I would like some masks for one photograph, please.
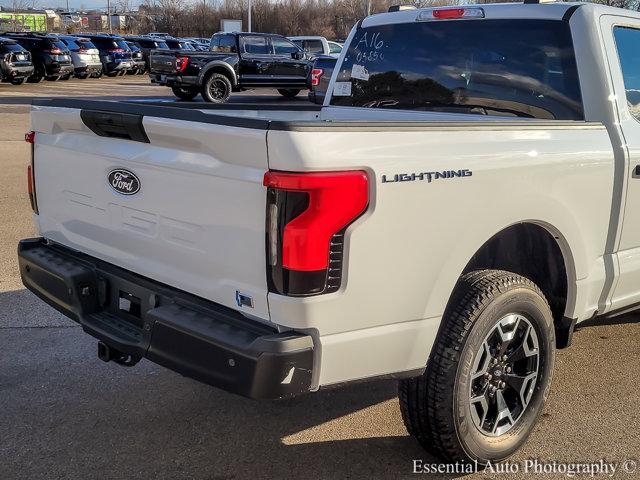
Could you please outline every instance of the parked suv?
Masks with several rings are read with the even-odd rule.
[[[133,68],[132,53],[125,40],[121,37],[104,34],[97,34],[95,35],[82,35],[91,41],[99,51],[100,58],[103,68],[103,73],[109,76],[124,75],[126,71]]]
[[[163,39],[170,49],[177,50],[184,50],[195,51],[197,50],[190,41],[169,37]]]
[[[139,47],[142,53],[145,64],[145,69],[148,70],[149,68],[149,55],[151,50],[158,49],[169,49],[169,47],[166,43],[163,38],[144,36],[125,36],[125,41],[133,43]]]
[[[134,42],[125,40],[132,53],[133,68],[127,71],[127,73],[135,75],[144,73],[146,69],[146,62],[143,54],[139,46]]]
[[[312,64],[305,56],[303,51],[288,39],[279,35],[255,33],[221,33],[213,35],[209,52],[202,52],[179,50],[163,51],[157,50],[152,52],[150,59],[150,76],[152,82],[172,88],[174,94],[180,99],[191,100],[200,93],[206,102],[225,103],[232,92],[250,88],[275,88],[284,97],[294,97],[302,90],[307,88],[307,78]]]
[[[28,81],[35,83],[39,82],[45,78],[54,81],[71,74],[75,71],[71,58],[70,52],[66,45],[55,36],[36,33],[9,32],[4,34],[5,37],[13,39],[31,53],[34,70],[33,74],[29,77]]]
[[[72,60],[74,65],[75,76],[79,78],[86,78],[90,76],[98,76],[102,70],[102,63],[100,59],[99,51],[89,39],[80,37],[70,36],[60,36],[59,39],[66,44],[70,51]]]
[[[31,54],[14,40],[0,37],[0,80],[9,82],[15,85],[22,85],[28,77],[33,73],[34,69],[31,59]]]

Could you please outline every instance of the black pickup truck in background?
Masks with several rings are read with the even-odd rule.
[[[312,63],[300,48],[281,35],[254,33],[219,33],[212,37],[210,51],[204,52],[177,50],[153,50],[150,55],[150,78],[153,83],[171,87],[174,94],[179,98],[185,100],[192,100],[200,93],[206,102],[225,103],[232,92],[256,88],[275,88],[284,97],[295,97],[300,91],[308,89],[308,78]]]
[[[308,99],[313,103],[322,105],[324,101],[333,71],[337,62],[337,58],[325,55],[320,55],[315,57],[309,77],[309,90]]]

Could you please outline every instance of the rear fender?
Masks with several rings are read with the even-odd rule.
[[[201,70],[198,76],[198,84],[202,84],[205,78],[210,72],[214,70],[223,71],[228,74],[229,78],[231,82],[234,87],[238,85],[238,80],[237,75],[235,71],[231,65],[225,61],[219,60],[215,60],[206,64]]]

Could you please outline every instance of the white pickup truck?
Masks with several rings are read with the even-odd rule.
[[[549,392],[556,349],[569,345],[575,323],[629,309],[640,303],[640,25],[640,14],[599,5],[559,3],[467,6],[411,10],[369,16],[355,26],[340,57],[323,107],[244,110],[226,106],[36,99],[32,108],[33,159],[29,169],[29,190],[39,237],[19,242],[19,262],[24,285],[97,338],[100,358],[131,366],[143,357],[200,381],[252,398],[279,398],[314,391],[331,384],[383,376],[400,376],[399,403],[408,429],[424,447],[450,460],[486,462],[505,458],[523,444],[540,415]]]

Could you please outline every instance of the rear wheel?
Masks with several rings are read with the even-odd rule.
[[[293,98],[297,96],[300,92],[302,90],[298,89],[278,89],[279,94],[287,98]]]
[[[182,100],[189,101],[193,100],[199,93],[197,87],[184,87],[172,86],[172,90],[175,96]]]
[[[20,79],[15,79],[11,80],[11,83],[14,85],[18,86],[24,84],[26,79],[24,78],[18,78]]]
[[[477,462],[481,464],[505,459],[521,447],[532,431],[540,415],[549,392],[555,355],[555,336],[551,311],[543,294],[533,282],[514,273],[496,270],[481,270],[466,274],[462,277],[448,306],[425,372],[422,376],[401,381],[399,388],[401,411],[406,427],[424,448],[450,461]]]
[[[47,75],[46,80],[51,81],[57,81],[61,79],[61,76],[59,75],[51,75],[53,76],[48,76]]]
[[[78,73],[80,74],[76,74],[75,76],[80,79],[87,79],[90,75],[87,73]]]
[[[232,88],[231,82],[226,76],[217,73],[213,73],[206,78],[201,89],[201,94],[204,100],[208,102],[221,104],[226,102],[231,94]]]

